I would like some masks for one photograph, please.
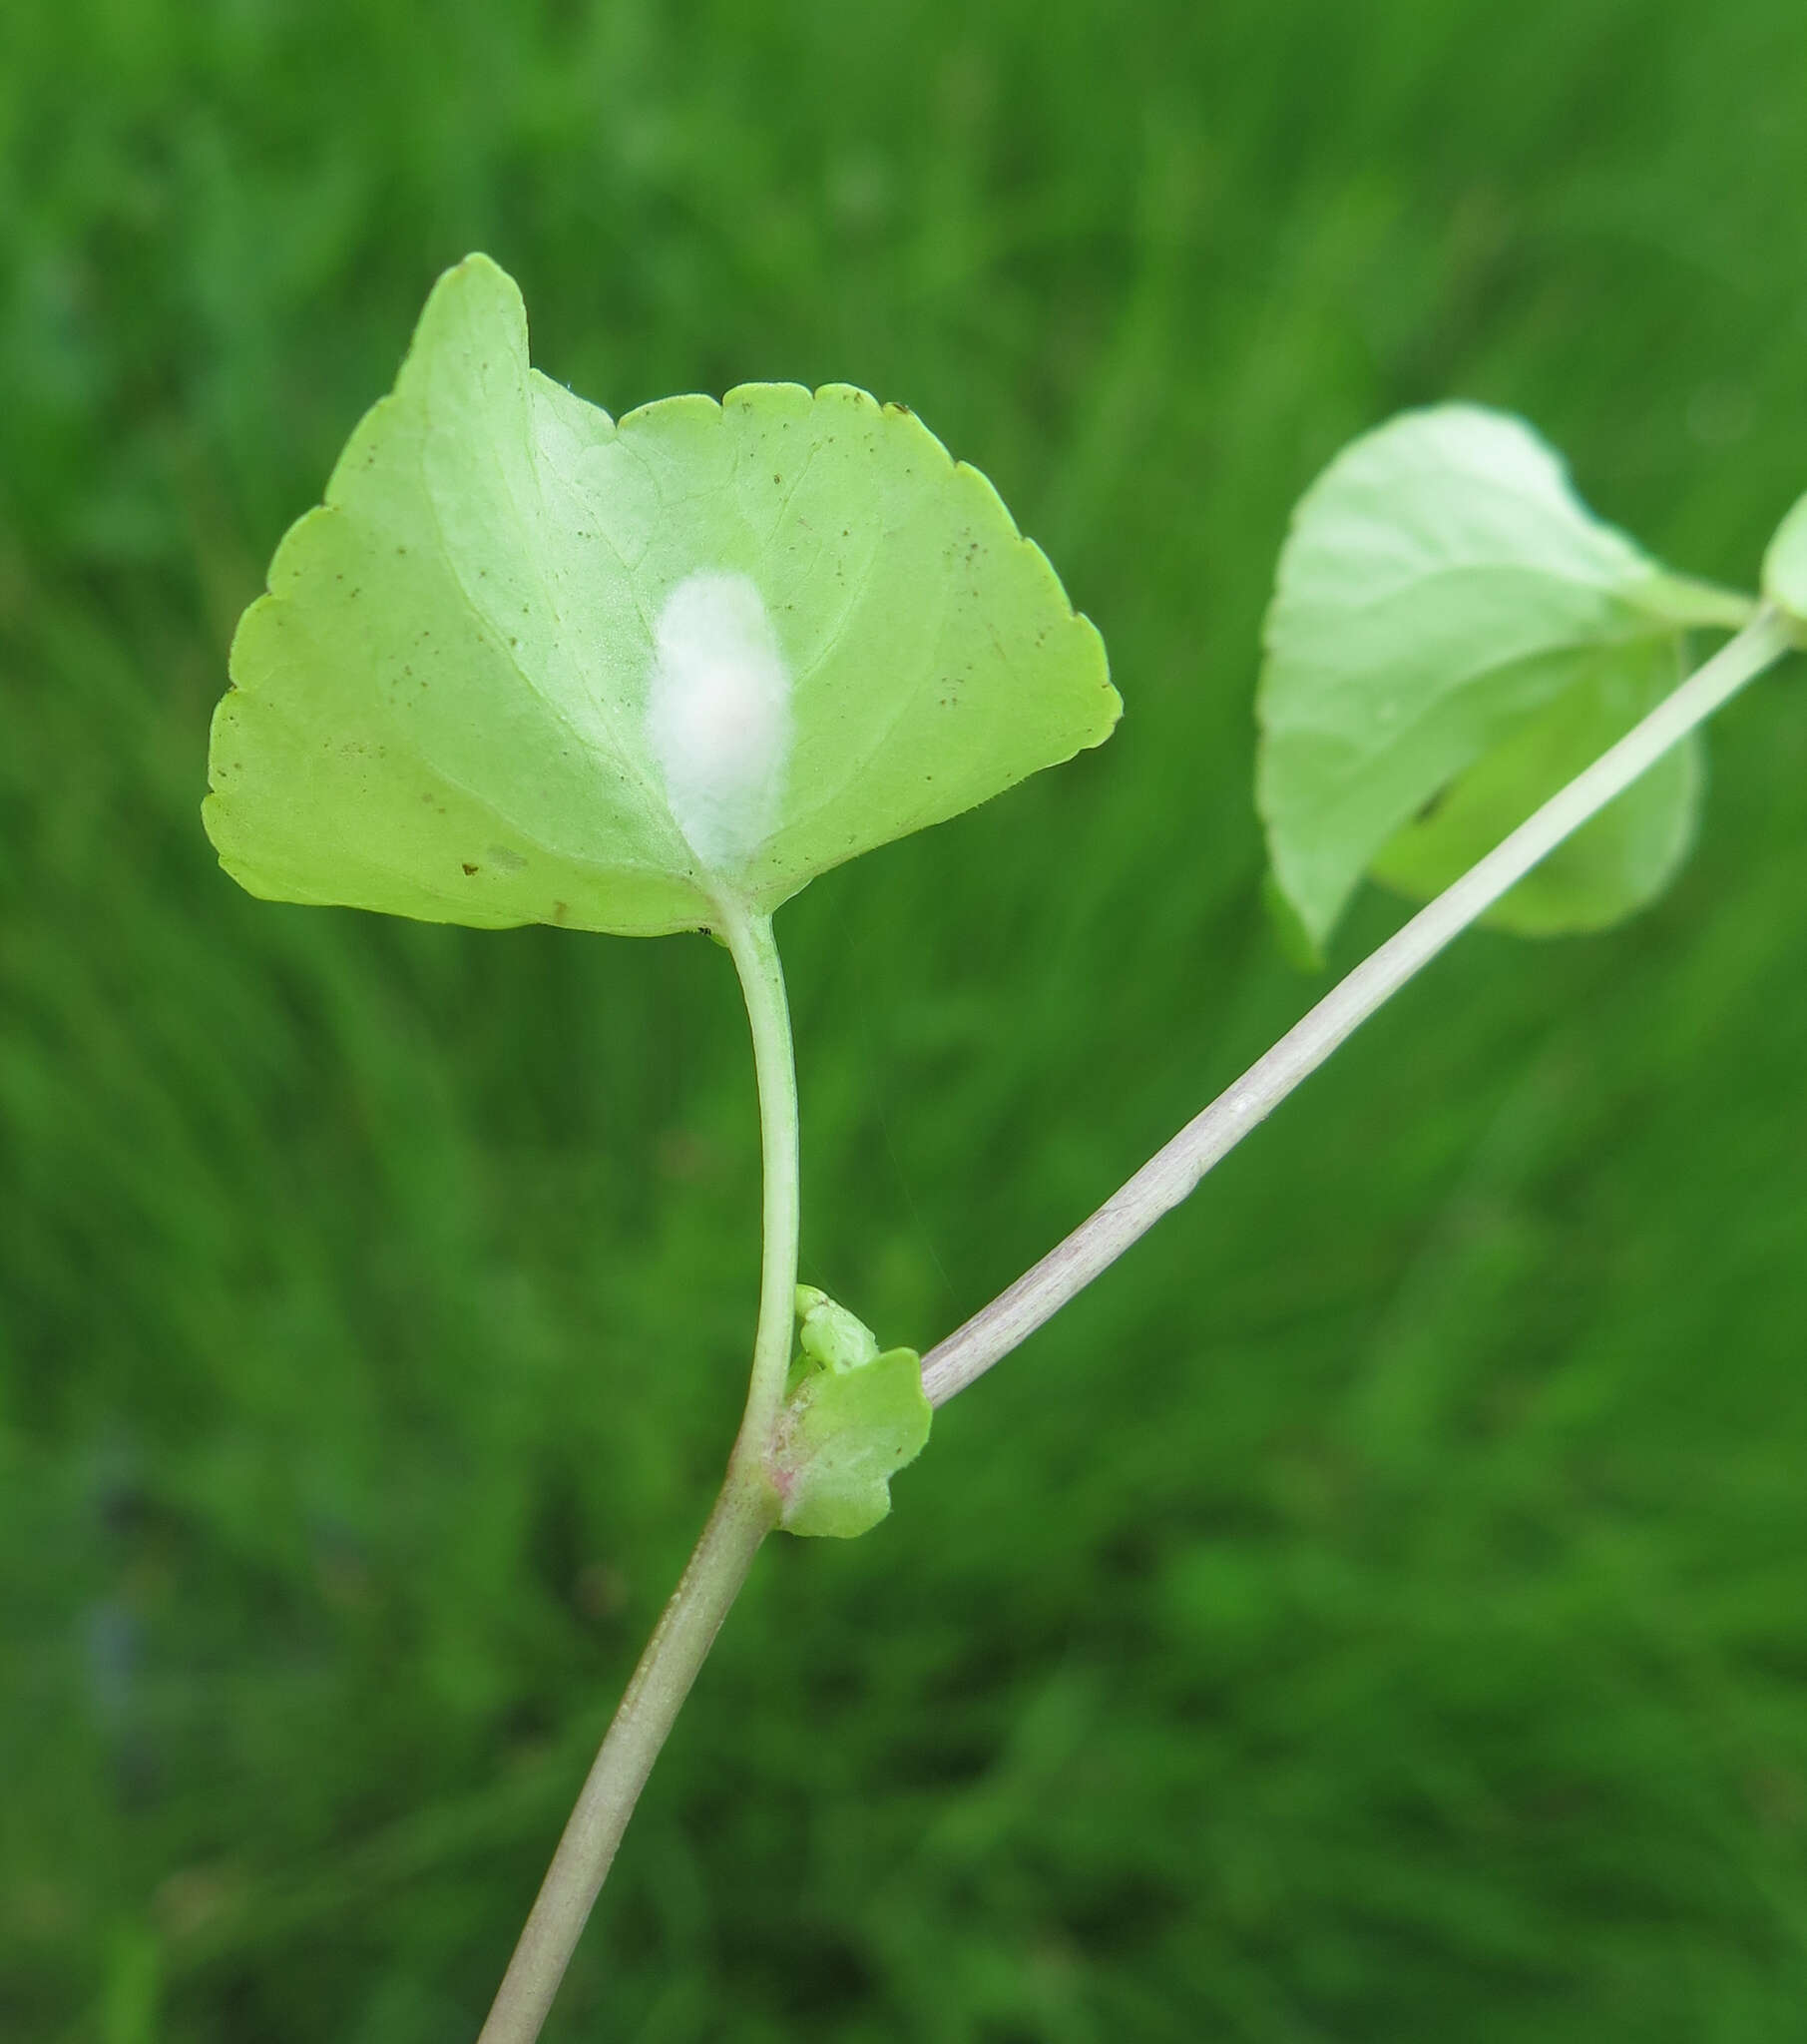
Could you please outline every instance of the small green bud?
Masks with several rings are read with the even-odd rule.
[[[805,1355],[833,1373],[846,1374],[875,1360],[881,1351],[873,1332],[855,1315],[815,1287],[799,1284],[796,1289],[796,1308],[800,1325],[799,1340]]]

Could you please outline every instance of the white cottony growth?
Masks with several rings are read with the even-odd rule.
[[[742,573],[698,570],[676,587],[664,604],[655,627],[655,658],[645,722],[646,740],[663,775],[674,820],[704,864],[716,870],[745,863],[770,832],[776,814],[791,738],[790,681],[765,605],[754,583]]]

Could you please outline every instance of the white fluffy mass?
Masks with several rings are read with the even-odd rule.
[[[752,580],[740,573],[698,570],[677,586],[665,602],[655,626],[655,655],[645,723],[648,746],[663,775],[673,816],[687,842],[705,865],[718,870],[744,864],[774,825],[791,739],[790,680],[764,603]]]

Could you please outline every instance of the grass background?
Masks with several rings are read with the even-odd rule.
[[[819,882],[781,917],[798,1017],[806,1147],[805,1274],[925,1347],[1037,1256],[1308,1002],[1263,925],[1249,787],[1257,627],[1289,503],[1344,438],[1404,404],[1458,394],[1522,410],[1570,452],[1588,499],[1684,569],[1741,584],[1807,473],[1807,22],[1796,0],[1104,5],[524,0],[24,0],[0,25],[0,2034],[25,2044],[457,2044],[473,2035],[595,1737],[701,1516],[731,1430],[756,1284],[756,1141],[737,992],[711,946],[451,931],[250,902],[218,873],[196,815],[229,628],[359,412],[387,385],[432,275],[482,246],[522,279],[541,363],[610,408],[753,378],[847,379],[908,402],[996,483],[1106,635],[1129,715],[1106,752]],[[1539,946],[1471,936],[1092,1294],[949,1410],[877,1535],[768,1551],[654,1782],[549,2035],[566,2040],[948,2040],[1739,2044],[1807,2037],[1807,709],[1798,665],[1720,719],[1704,843],[1668,899],[1613,936]],[[1399,913],[1373,896],[1338,945],[1346,967]]]

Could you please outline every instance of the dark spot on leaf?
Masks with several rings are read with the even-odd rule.
[[[1427,823],[1434,818],[1444,805],[1450,795],[1450,787],[1446,785],[1435,792],[1416,812],[1413,819],[1415,823]]]
[[[465,875],[469,876],[477,874],[478,869],[477,865],[467,862],[461,862],[461,869]]]
[[[569,914],[569,904],[560,900],[553,903],[553,917],[555,922],[561,923],[565,921]]]

